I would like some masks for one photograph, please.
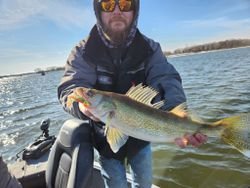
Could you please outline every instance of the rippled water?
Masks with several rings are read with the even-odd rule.
[[[58,85],[63,72],[51,72],[43,76],[37,74],[8,78],[0,79],[0,150],[5,159],[12,161],[16,153],[30,143],[33,139],[41,134],[40,128],[40,124],[42,120],[49,118],[51,119],[51,128],[50,130],[51,134],[57,134],[60,127],[66,119],[71,117],[63,111],[57,99],[57,85]]]
[[[250,48],[244,48],[242,49],[237,49],[210,53],[193,55],[181,57],[169,58],[169,62],[171,62],[181,74],[185,91],[187,96],[189,107],[193,109],[203,118],[210,121],[217,120],[228,116],[235,115],[246,112],[250,112]],[[198,188],[230,188],[250,188],[250,159],[245,158],[242,154],[220,140],[210,139],[208,143],[197,149],[192,148],[180,149],[172,145],[158,145],[154,147],[154,165],[155,183],[163,187]]]
[[[169,58],[169,60],[176,68],[180,72],[190,108],[194,109],[203,118],[207,120],[212,121],[232,115],[250,111],[250,48],[238,49],[186,56],[181,57]],[[50,130],[51,134],[57,134],[64,121],[70,118],[62,109],[58,102],[56,89],[62,75],[62,71],[48,73],[44,76],[34,74],[25,76],[0,79],[0,152],[8,162],[13,161],[15,154],[25,146],[33,139],[40,135],[39,125],[42,120],[47,118],[51,118],[51,126]],[[168,144],[153,144],[154,168],[154,183],[162,187],[177,188],[215,188],[246,188],[250,187],[250,160],[231,147],[220,140],[210,139],[208,143],[197,149],[193,148],[179,149],[177,146]]]

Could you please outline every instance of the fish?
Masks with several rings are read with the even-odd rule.
[[[170,111],[164,111],[160,109],[167,101],[160,101],[156,103],[152,103],[153,99],[158,95],[158,91],[151,87],[140,84],[136,86],[132,86],[125,95],[116,93],[81,87],[76,88],[72,94],[68,96],[67,102],[67,106],[71,107],[74,102],[80,102],[96,117],[105,123],[105,132],[106,138],[113,152],[118,152],[121,147],[125,144],[129,136],[154,143],[168,143],[174,142],[175,139],[185,134],[190,134],[201,133],[211,137],[221,138],[225,142],[231,145],[239,151],[245,156],[250,158],[250,113],[243,113],[239,115],[228,117],[211,123],[203,120],[193,113],[188,110],[186,102],[179,105]]]

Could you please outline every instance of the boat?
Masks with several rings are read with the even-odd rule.
[[[45,75],[45,71],[41,70],[43,71],[40,72],[43,77]]]
[[[49,136],[49,128],[50,120],[48,119],[41,122],[41,126],[42,134],[37,138],[32,143],[22,150],[16,155],[17,159],[14,163],[8,166],[10,172],[14,175],[24,188],[68,187],[81,188],[105,188],[101,173],[101,167],[99,163],[95,161],[92,164],[93,158],[93,153],[85,151],[94,151],[87,149],[93,145],[83,144],[81,146],[82,139],[87,132],[82,125],[87,122],[77,119],[73,119],[66,121],[59,132],[58,136]],[[128,185],[128,187],[131,187],[132,177],[130,173],[126,173]],[[84,173],[87,173],[88,181],[84,180],[84,178],[76,178]],[[67,159],[67,154],[70,154],[71,160]],[[157,186],[152,184],[152,188],[160,188]],[[80,161],[76,158],[82,159]],[[69,167],[69,169],[64,169]]]

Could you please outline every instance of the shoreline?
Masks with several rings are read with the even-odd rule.
[[[210,53],[223,51],[227,51],[237,49],[250,48],[250,46],[246,46],[242,47],[231,48],[223,49],[214,50],[206,51],[194,52],[190,53],[184,53],[171,55],[167,55],[166,57],[171,58],[181,57],[185,56],[189,56],[201,54]]]
[[[224,49],[212,50],[208,51],[204,51],[188,53],[175,54],[171,55],[166,55],[167,58],[175,58],[187,56],[198,55],[200,54],[211,53],[223,51],[227,51],[237,49],[250,48],[250,46],[245,46],[243,47],[230,48]],[[7,75],[0,75],[0,79],[12,77],[16,77],[29,75],[34,74],[41,74],[41,72],[26,72],[28,73],[23,73]],[[57,68],[59,69],[51,70],[45,70],[43,71],[45,74],[49,72],[56,71],[64,70],[63,68],[59,67]]]
[[[0,74],[0,79],[12,77],[17,77],[29,75],[34,74],[40,74],[41,76],[46,75],[46,73],[54,71],[56,71],[65,70],[59,67],[57,68],[59,69],[51,70],[46,70],[39,72],[31,72],[23,73],[15,74],[7,75],[3,75],[1,76]]]
[[[41,73],[31,72],[28,72],[26,73],[15,74],[7,75],[0,76],[0,79],[5,78],[11,77],[15,77],[24,76],[32,74],[39,74]]]

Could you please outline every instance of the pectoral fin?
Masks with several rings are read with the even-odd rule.
[[[111,125],[111,120],[113,116],[114,118],[114,112],[110,112],[109,116],[107,118],[105,130],[105,134],[108,142],[110,146],[110,147],[114,153],[118,152],[121,147],[125,144],[128,139],[128,136],[122,133],[119,129],[115,128]]]
[[[121,147],[125,144],[128,139],[128,136],[124,134],[119,130],[116,128],[114,128],[110,126],[107,131],[107,140],[110,146],[110,147],[114,153],[118,152]]]

